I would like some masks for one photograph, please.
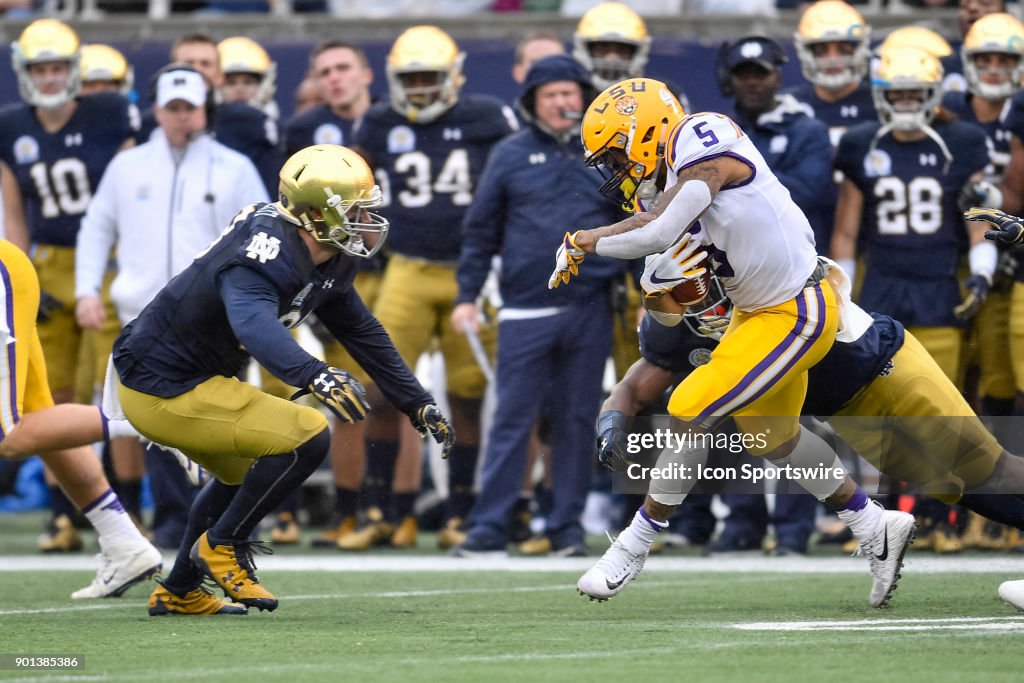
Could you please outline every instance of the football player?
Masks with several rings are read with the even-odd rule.
[[[52,395],[59,404],[74,399],[76,392],[77,365],[84,334],[74,320],[74,247],[81,218],[107,164],[118,151],[132,144],[133,124],[131,106],[122,96],[108,93],[79,98],[81,83],[79,39],[72,29],[58,20],[43,19],[30,23],[12,46],[12,61],[23,102],[4,109],[0,115],[0,189],[3,199],[5,232],[8,239],[31,255],[42,289],[39,328]],[[47,532],[39,539],[41,550],[74,549],[79,543],[68,518],[74,510],[49,476],[54,516]],[[96,377],[103,377],[107,356],[118,328],[109,296],[105,297],[111,323],[99,331],[86,333],[94,336],[94,357],[88,361]],[[80,393],[91,399],[92,383]],[[107,277],[104,291],[108,291],[112,275]],[[123,441],[115,449],[132,448]]]
[[[338,41],[328,41],[315,46],[310,55],[310,77],[322,102],[291,118],[285,127],[285,148],[290,155],[313,144],[351,144],[352,128],[371,106],[370,86],[374,78],[365,53],[359,45]],[[335,485],[335,510],[329,526],[312,544],[317,547],[335,547],[340,542],[345,549],[362,549],[375,541],[365,534],[355,535],[360,490],[365,466],[365,422],[347,423],[336,419],[332,426],[331,456]],[[385,261],[382,253],[362,261],[354,286],[371,311],[379,294]],[[326,361],[333,366],[349,368],[355,377],[366,385],[370,378],[338,342],[320,333]],[[402,441],[407,448],[417,449],[421,446],[416,439]]]
[[[0,276],[5,294],[0,301],[0,314],[5,323],[0,331],[0,346],[5,357],[0,366],[0,391],[5,398],[0,413],[0,458],[17,459],[40,453],[43,461],[69,496],[97,531],[102,565],[91,584],[71,594],[74,599],[118,597],[132,585],[153,575],[162,565],[160,553],[142,536],[104,475],[101,463],[88,444],[103,440],[109,436],[138,437],[137,433],[123,420],[108,421],[97,407],[65,403],[55,406],[47,383],[45,362],[36,322],[40,296],[38,280],[32,264],[24,252],[7,240],[0,240]]]
[[[649,79],[629,79],[605,91],[589,106],[582,123],[584,147],[589,164],[604,168],[610,177],[602,189],[628,203],[663,192],[650,211],[642,211],[614,225],[565,234],[548,287],[570,282],[588,252],[619,258],[637,258],[675,247],[648,261],[642,280],[648,309],[678,316],[667,293],[679,284],[703,277],[710,266],[722,278],[737,310],[711,362],[695,370],[672,394],[668,411],[689,432],[705,433],[732,416],[741,432],[752,437],[750,452],[780,464],[829,464],[834,476],[813,480],[799,474],[791,478],[806,491],[837,508],[870,561],[874,580],[868,603],[878,608],[886,603],[894,590],[902,558],[915,530],[911,515],[874,506],[823,440],[799,424],[809,368],[822,359],[835,340],[839,317],[836,295],[815,252],[810,224],[746,135],[730,118],[712,112],[687,116],[663,83]],[[653,480],[646,502],[602,558],[576,585],[583,593],[599,600],[616,595],[640,572],[656,535],[693,485],[681,477],[673,481]],[[667,464],[691,467],[701,463],[707,454],[699,439],[691,439]]]
[[[391,220],[390,256],[374,310],[407,363],[414,364],[436,339],[444,358],[448,394],[454,423],[462,438],[449,463],[448,520],[456,526],[470,509],[480,437],[479,416],[486,380],[466,337],[452,327],[449,319],[457,296],[456,269],[461,243],[459,227],[473,198],[474,184],[482,171],[491,147],[518,125],[510,108],[490,96],[462,94],[464,54],[445,32],[434,26],[416,26],[399,35],[387,57],[389,101],[372,106],[356,129],[355,142],[374,167],[385,196],[384,214]],[[398,444],[395,411],[384,409],[375,411],[367,422],[367,477],[371,500],[385,508],[394,473]],[[394,487],[392,521],[401,523],[392,541],[407,545],[416,534],[412,506],[419,488],[418,476],[400,476]],[[386,537],[384,521],[367,526],[377,538]],[[416,462],[400,464],[400,473],[418,474],[420,467]],[[484,345],[492,346],[493,330],[485,326],[481,331]]]
[[[130,422],[147,438],[179,449],[215,477],[198,495],[191,510],[188,527],[172,571],[150,597],[149,614],[226,614],[244,612],[246,607],[274,610],[279,601],[257,580],[251,554],[262,546],[248,539],[260,520],[305,481],[327,455],[330,439],[326,418],[317,410],[266,394],[236,378],[251,355],[288,385],[303,387],[341,420],[363,420],[368,407],[361,384],[347,373],[308,355],[287,331],[312,312],[369,372],[382,391],[424,434],[431,433],[448,455],[455,434],[352,287],[359,260],[381,249],[388,232],[388,221],[371,211],[381,205],[381,194],[365,161],[345,147],[327,145],[310,147],[291,157],[281,169],[278,203],[245,206],[220,237],[166,287],[120,335],[114,350],[119,405]],[[200,588],[204,573],[218,584],[235,605],[215,598]]]
[[[602,90],[624,79],[642,76],[648,60],[651,40],[645,22],[632,8],[620,2],[601,2],[583,14],[573,36],[573,55],[590,73],[595,87]]]
[[[80,67],[82,84],[81,90],[82,94],[90,94],[96,92],[111,92],[118,93],[131,100],[133,96],[134,78],[134,71],[121,52],[108,45],[102,44],[88,44],[81,47]]]
[[[221,100],[225,102],[241,101],[266,112],[273,120],[278,118],[277,106],[274,97],[276,90],[276,62],[272,61],[262,46],[253,40],[242,35],[223,39],[217,46],[220,68],[225,78],[220,89]]]
[[[841,0],[823,0],[810,5],[801,17],[794,38],[797,53],[806,82],[787,91],[806,107],[808,113],[826,124],[834,148],[848,127],[864,121],[874,121],[876,117],[870,86],[864,81],[869,69],[870,55],[870,29],[857,10]],[[827,255],[831,238],[832,212],[828,210],[820,216],[811,216],[818,253]],[[835,206],[840,178],[836,176],[836,185],[830,186],[823,204],[829,207]]]

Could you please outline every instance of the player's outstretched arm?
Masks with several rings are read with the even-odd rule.
[[[1004,212],[998,209],[975,207],[964,212],[964,218],[970,223],[984,222],[991,228],[984,233],[984,238],[998,243],[1016,245],[1024,244],[1024,219]]]
[[[597,424],[597,445],[599,462],[612,471],[623,471],[630,462],[626,455],[626,443],[627,437],[626,418],[634,416],[641,410],[659,398],[670,387],[673,377],[673,373],[644,359],[640,359],[633,364],[619,383],[615,385],[602,407],[602,411]]]

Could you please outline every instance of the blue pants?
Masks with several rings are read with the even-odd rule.
[[[481,489],[470,515],[470,536],[475,543],[498,544],[507,543],[510,514],[519,495],[526,468],[528,441],[542,405],[550,411],[552,462],[552,508],[547,520],[547,534],[556,549],[583,542],[584,534],[579,521],[588,492],[595,449],[594,425],[601,403],[603,370],[611,348],[612,316],[605,300],[589,305],[571,306],[563,313],[534,319],[502,321],[499,326],[496,378],[497,402],[482,473]]]
[[[780,481],[779,491],[775,499],[775,509],[772,521],[775,527],[776,537],[779,546],[805,553],[813,529],[818,500],[789,482]],[[723,530],[723,537],[739,539],[763,539],[769,520],[764,494],[723,494],[722,501],[731,508]]]

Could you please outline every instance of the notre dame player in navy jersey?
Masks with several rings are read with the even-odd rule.
[[[964,226],[956,201],[965,184],[980,177],[988,161],[984,130],[960,121],[932,122],[941,96],[942,72],[937,57],[916,48],[897,48],[883,52],[874,88],[881,122],[863,124],[848,131],[841,140],[835,165],[845,176],[840,192],[832,249],[833,257],[849,271],[853,271],[859,235],[863,232],[867,267],[859,302],[866,308],[890,315],[912,329],[953,383],[958,379],[964,322],[976,313],[995,273],[996,249],[984,244],[983,230],[974,225],[970,229],[972,275],[965,284],[970,296],[963,306],[956,274]]]
[[[82,331],[75,322],[74,275],[74,248],[81,219],[109,160],[130,142],[135,122],[134,108],[118,94],[98,94],[79,97],[81,82],[79,65],[80,49],[78,37],[70,27],[56,20],[44,19],[30,23],[12,46],[12,61],[23,102],[0,110],[0,181],[4,210],[3,223],[7,238],[30,255],[39,277],[42,300],[39,334],[46,358],[48,380],[55,401],[66,402],[75,399]],[[39,542],[43,551],[74,549],[76,538],[69,523],[64,534],[57,528],[73,510],[50,477],[55,520]],[[117,333],[117,319],[107,295],[109,327],[89,334],[90,365],[96,376],[102,377],[111,344]],[[76,398],[87,401],[92,399],[93,385],[84,381]],[[109,277],[104,291],[109,292]]]
[[[287,331],[312,312],[359,361],[392,403],[407,414],[421,432],[432,434],[448,453],[455,434],[352,287],[358,260],[379,250],[387,234],[388,221],[368,211],[381,205],[380,192],[366,163],[348,148],[327,145],[310,147],[289,159],[280,172],[280,202],[244,207],[217,241],[169,283],[117,339],[113,356],[118,378],[116,393],[122,411],[143,435],[179,449],[217,477],[197,496],[173,571],[149,599],[150,614],[220,614],[234,611],[198,587],[206,573],[238,604],[273,610],[278,600],[259,583],[252,567],[250,534],[264,516],[300,485],[327,455],[331,435],[321,412],[265,393],[237,379],[251,355],[287,384],[305,388],[341,419],[352,422],[364,418],[367,407],[361,385],[345,371],[331,367],[305,352]]]
[[[462,219],[473,198],[474,183],[482,171],[491,147],[517,126],[512,110],[493,97],[460,94],[464,54],[447,34],[435,26],[416,26],[404,32],[394,43],[387,59],[389,102],[372,106],[355,129],[355,145],[374,167],[385,196],[384,215],[390,220],[389,259],[375,312],[407,363],[414,364],[435,338],[444,357],[447,386],[455,427],[464,435],[449,464],[449,517],[464,518],[472,503],[472,488],[479,441],[479,413],[486,381],[465,335],[453,329],[449,319],[457,296],[456,267],[460,252]],[[389,512],[386,487],[390,487],[397,443],[393,411],[378,410],[368,420],[368,483],[375,482],[376,490],[367,493]],[[404,480],[396,484],[392,517],[400,523],[398,538],[387,532],[387,521],[375,522],[366,536],[404,545],[416,534],[412,505],[419,487],[418,481]],[[493,343],[493,330],[486,327],[482,335],[485,347]]]

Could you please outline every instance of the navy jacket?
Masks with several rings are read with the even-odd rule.
[[[458,303],[475,301],[490,269],[492,255],[502,255],[500,290],[505,307],[536,308],[591,302],[606,292],[610,281],[625,272],[628,262],[588,254],[577,276],[567,285],[550,291],[546,286],[554,265],[555,251],[565,232],[611,224],[621,219],[623,214],[613,201],[597,192],[602,180],[598,171],[585,167],[582,146],[577,135],[571,135],[568,141],[562,142],[533,125],[503,140],[493,149],[463,223],[463,238],[457,276],[459,288]]]

